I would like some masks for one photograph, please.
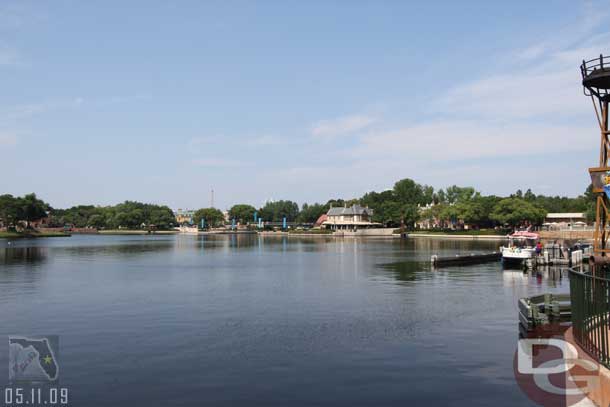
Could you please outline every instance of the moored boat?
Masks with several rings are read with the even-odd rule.
[[[521,265],[524,261],[535,258],[536,254],[536,245],[539,240],[539,235],[535,233],[527,231],[518,231],[508,236],[509,239],[508,246],[499,248],[502,254],[502,262],[505,264]]]

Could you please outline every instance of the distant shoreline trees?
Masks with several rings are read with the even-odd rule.
[[[203,219],[204,221],[204,227],[208,228],[211,227],[216,227],[222,225],[224,222],[224,217],[223,213],[219,210],[215,208],[201,208],[194,213],[193,218],[193,223],[196,225],[201,226]]]
[[[265,222],[281,222],[285,218],[289,223],[312,224],[332,206],[349,206],[356,204],[374,209],[373,220],[387,227],[398,227],[402,225],[409,229],[415,229],[418,223],[435,228],[459,228],[465,225],[476,228],[510,227],[541,224],[547,212],[584,212],[591,221],[595,212],[595,197],[589,186],[583,195],[574,198],[555,196],[536,195],[529,189],[524,193],[519,190],[507,197],[482,194],[471,187],[452,186],[437,190],[430,186],[419,184],[408,178],[397,181],[392,189],[379,192],[371,191],[358,198],[346,200],[333,198],[325,203],[303,204],[300,209],[298,203],[288,200],[270,201],[260,208],[247,204],[237,204],[230,208],[229,217],[242,224],[254,223],[254,213]],[[31,193],[20,198],[6,194],[0,196],[0,222],[5,226],[23,224],[27,225],[50,214],[49,226],[60,226],[69,225],[102,229],[131,228],[135,229],[154,225],[158,229],[169,229],[177,224],[173,211],[167,206],[128,201],[112,206],[77,205],[67,209],[54,209]],[[202,208],[196,212],[193,221],[198,226],[203,218],[207,226],[219,226],[225,223],[223,212],[214,208]]]
[[[25,228],[29,228],[31,222],[47,217],[47,211],[51,208],[48,204],[37,198],[36,194],[32,193],[21,197],[15,197],[9,194],[0,195],[0,222],[6,227],[17,227],[20,223],[24,224]]]

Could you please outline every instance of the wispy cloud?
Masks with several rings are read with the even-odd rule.
[[[76,98],[51,101],[19,105],[2,109],[0,107],[0,121],[14,121],[29,118],[36,115],[63,109],[70,109],[77,108],[83,105],[85,102],[84,98],[80,97],[74,97]]]
[[[198,150],[201,146],[217,144],[221,140],[225,137],[221,134],[218,134],[214,136],[198,136],[190,138],[187,143],[187,148],[194,150]]]
[[[544,39],[507,52],[514,57],[510,64],[496,66],[485,75],[458,84],[430,103],[429,109],[435,113],[434,117],[424,116],[416,122],[377,123],[373,129],[368,127],[376,121],[367,116],[350,116],[316,123],[312,131],[313,135],[330,137],[362,130],[354,146],[342,149],[342,167],[332,169],[335,178],[341,174],[358,174],[358,183],[374,184],[377,179],[386,181],[388,173],[415,178],[444,187],[447,181],[469,183],[493,190],[528,186],[549,188],[549,175],[557,173],[557,163],[547,156],[575,158],[561,163],[562,179],[572,182],[573,186],[553,184],[557,193],[582,191],[587,180],[581,157],[597,147],[598,133],[590,102],[583,96],[579,68],[580,61],[609,51],[610,32],[595,31],[579,21],[572,27],[567,27],[562,38]],[[330,168],[296,168],[284,173],[296,178],[315,180],[316,185],[325,185],[323,179]],[[497,181],[509,172],[517,176],[499,187]],[[522,163],[509,169],[512,160]],[[498,63],[504,57],[497,54]]]
[[[366,115],[350,115],[327,120],[323,120],[316,123],[312,126],[311,132],[314,137],[331,138],[356,132],[364,129],[376,122],[376,118]]]
[[[217,168],[230,168],[241,167],[245,165],[245,163],[241,161],[229,159],[215,158],[200,158],[191,160],[191,164],[198,167]]]
[[[2,44],[0,44],[0,66],[16,66],[23,65],[23,62],[19,54],[15,48]]]
[[[352,150],[353,157],[360,159],[370,158],[374,156],[423,162],[432,160],[436,161],[461,160],[519,155],[535,155],[569,151],[576,153],[589,150],[596,136],[594,123],[588,128],[577,126],[556,126],[540,124],[514,124],[496,125],[474,121],[447,121],[408,126],[391,131],[369,134],[363,137],[361,144]],[[590,135],[591,144],[586,142],[587,138],[581,136],[576,143],[577,135]]]
[[[248,144],[254,146],[276,146],[288,144],[292,144],[292,141],[288,139],[270,135],[264,135],[262,136],[257,136],[248,138]]]

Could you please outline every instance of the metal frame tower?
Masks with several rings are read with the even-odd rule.
[[[585,95],[591,98],[595,111],[601,134],[599,166],[589,169],[593,187],[593,192],[597,194],[596,203],[596,219],[594,237],[594,253],[599,256],[610,256],[610,249],[607,244],[610,234],[607,227],[610,219],[610,169],[609,165],[610,155],[610,148],[609,113],[608,108],[610,100],[610,61],[604,62],[604,56],[600,55],[599,57],[588,61],[583,60],[581,67],[582,83]]]

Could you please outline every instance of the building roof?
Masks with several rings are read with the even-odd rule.
[[[373,216],[373,210],[368,208],[363,207],[359,205],[353,205],[350,207],[331,207],[327,213],[328,216],[337,216],[346,215],[350,216],[368,214],[366,215]]]
[[[314,225],[314,227],[318,227],[322,225],[328,218],[327,214],[322,214],[317,220]]]
[[[547,219],[555,219],[574,218],[584,218],[586,214],[582,213],[548,213],[546,216]]]

